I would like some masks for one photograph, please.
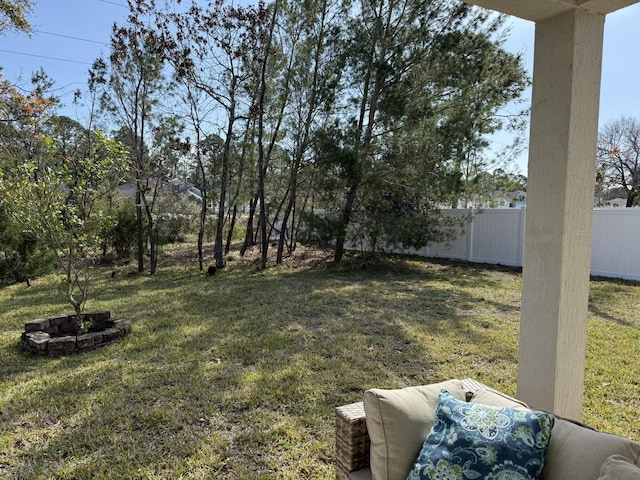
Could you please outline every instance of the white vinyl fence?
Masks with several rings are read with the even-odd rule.
[[[405,249],[402,253],[411,253],[428,257],[439,257],[457,259],[481,263],[500,264],[510,266],[522,266],[526,209],[517,207],[516,209],[487,209],[480,212],[462,209],[446,211],[451,215],[461,218],[469,218],[461,234],[453,241],[448,244],[433,244],[418,251]],[[609,208],[607,209],[594,209],[591,266],[591,275],[640,280],[640,208]]]

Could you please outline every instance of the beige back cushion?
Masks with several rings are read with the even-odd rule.
[[[368,430],[371,441],[370,461],[373,480],[405,480],[432,426],[440,389],[444,388],[461,401],[466,398],[461,380],[451,380],[437,384],[393,390],[373,389],[364,393],[364,405]],[[640,467],[640,444],[622,437],[594,431],[562,419],[556,418],[541,480],[601,480],[625,477],[624,472]],[[486,390],[479,390],[472,398],[472,402],[522,409],[527,409],[525,404],[506,396]],[[621,458],[614,455],[622,455],[630,463],[622,464]]]
[[[631,471],[640,472],[634,464],[640,466],[640,445],[630,440],[620,437],[594,431],[562,419],[556,418],[551,438],[550,444],[541,478],[545,480],[586,480],[622,478],[628,478],[621,472]],[[526,404],[515,399],[500,394],[485,390],[481,390],[475,393],[471,401],[490,405],[501,406],[519,409],[527,409]],[[621,461],[622,458],[630,459],[624,465]],[[609,476],[598,477],[606,471]],[[610,458],[614,453],[619,455]],[[637,478],[631,475],[629,479]]]
[[[542,480],[576,480],[595,479],[599,477],[601,468],[609,456],[617,454],[624,456],[636,465],[640,467],[640,444],[622,437],[594,431],[562,419],[556,418],[544,467],[541,477]]]
[[[420,451],[421,447],[433,424],[435,411],[441,389],[445,389],[458,399],[465,400],[465,394],[461,380],[450,380],[445,382],[423,386],[418,386],[392,390],[375,389],[369,390],[364,394],[364,406],[368,431],[371,442],[370,461],[373,480],[405,480]]]
[[[527,404],[516,399],[495,391],[485,390],[479,390],[472,396],[471,402],[500,407],[507,407],[522,410],[529,410]]]

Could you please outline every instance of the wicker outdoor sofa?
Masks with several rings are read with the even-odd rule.
[[[336,458],[335,464],[337,480],[406,480],[413,463],[420,452],[424,439],[431,429],[439,392],[446,390],[462,401],[530,412],[529,406],[518,400],[471,379],[461,380],[456,379],[434,384],[392,390],[374,389],[365,392],[363,401],[336,407]],[[618,436],[598,432],[580,423],[555,416],[544,460],[544,467],[539,477],[543,480],[571,480],[640,479],[640,444]]]

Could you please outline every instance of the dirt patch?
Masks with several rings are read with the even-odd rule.
[[[315,268],[324,267],[333,262],[333,251],[299,244],[290,256],[285,253],[282,264],[292,268]],[[185,244],[179,244],[161,251],[159,257],[160,262],[167,265],[193,265],[198,263],[198,255],[197,246]],[[239,253],[239,245],[224,257],[226,264],[253,265],[259,266],[261,259],[261,249],[259,245],[248,248],[243,257]],[[212,250],[212,246],[208,245],[205,247],[204,262],[205,272],[209,266],[215,265]],[[276,266],[277,246],[271,245],[268,250],[267,267]]]
[[[302,245],[298,245],[290,255],[284,254],[282,264],[292,268],[316,268],[325,266],[333,261],[333,251],[329,250],[316,248]],[[234,261],[244,262],[259,265],[261,260],[262,253],[259,246],[254,246],[247,250],[244,257],[238,255],[233,257]],[[276,265],[277,251],[277,246],[273,246],[269,248],[267,258],[267,267],[271,267]]]

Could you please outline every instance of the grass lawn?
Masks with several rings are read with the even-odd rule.
[[[59,295],[59,277],[50,276],[36,280],[31,288],[19,284],[0,290],[0,479],[334,479],[334,407],[359,400],[364,390],[373,386],[391,388],[470,376],[515,395],[521,275],[515,271],[412,258],[392,257],[371,263],[365,270],[356,259],[339,268],[327,268],[325,261],[304,261],[259,272],[255,265],[235,259],[213,277],[200,276],[192,258],[164,262],[155,277],[129,274],[124,266],[111,278],[111,268],[98,271],[88,310],[110,309],[115,317],[132,320],[133,333],[107,348],[54,359],[28,355],[18,348],[20,334],[26,321],[69,311]],[[629,281],[592,281],[591,290],[584,421],[599,429],[640,440],[640,286]]]

